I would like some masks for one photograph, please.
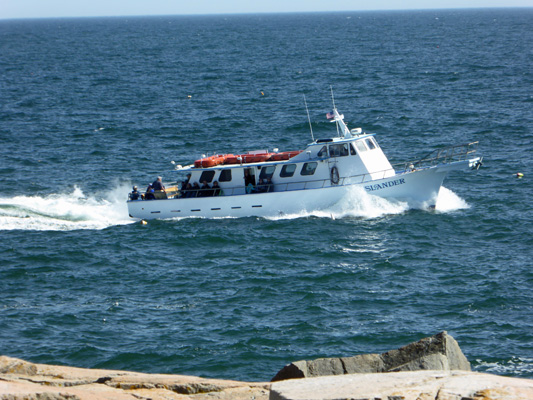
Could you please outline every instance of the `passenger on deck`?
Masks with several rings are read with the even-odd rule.
[[[244,177],[245,185],[247,188],[249,184],[254,184],[253,179],[248,170],[245,169],[244,172]]]
[[[191,176],[190,172],[188,175],[187,173],[187,177],[186,180],[184,180],[181,184],[181,189],[182,191],[186,190],[187,186],[189,183]]]
[[[162,178],[163,177],[159,176],[156,181],[153,182],[152,187],[154,190],[155,191],[165,191],[165,188],[162,182]]]
[[[217,196],[222,195],[222,190],[219,185],[218,182],[219,181],[214,181],[212,186],[213,196]]]
[[[208,185],[207,181],[204,180],[202,183],[201,190],[199,194],[199,197],[207,197],[212,196],[213,191],[212,191],[210,186]]]
[[[259,193],[267,192],[268,188],[262,178],[260,178],[258,182],[258,184],[255,191],[253,192]]]
[[[183,197],[187,198],[194,197],[193,186],[189,183],[187,183],[186,188],[181,191]]]
[[[273,183],[271,179],[272,178],[267,178],[265,185],[267,189],[266,192],[273,192],[274,188],[273,187]]]
[[[256,183],[254,175],[250,174],[250,170],[246,169],[244,171],[244,178],[245,190],[247,194],[256,192],[255,183]]]
[[[199,192],[200,188],[198,183],[196,182],[195,181],[192,187],[191,196],[189,197],[199,197]]]
[[[140,193],[138,192],[138,188],[137,186],[133,186],[133,190],[130,194],[130,200],[138,200],[140,196]]]
[[[154,190],[152,184],[149,184],[145,193],[144,198],[146,200],[153,200],[155,199]]]

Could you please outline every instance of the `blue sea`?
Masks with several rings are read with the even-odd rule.
[[[0,354],[41,363],[255,381],[270,380],[285,364],[298,360],[384,352],[445,330],[458,341],[474,370],[533,379],[533,237],[532,233],[533,45],[533,9],[460,10],[20,20],[0,20]],[[334,129],[324,116],[332,108],[330,87],[348,125],[373,133],[393,164],[422,156],[439,147],[477,141],[485,162],[481,170],[453,172],[445,182],[435,210],[411,209],[408,205],[358,193],[343,199],[329,211],[306,210],[297,215],[266,218],[156,220],[144,225],[129,218],[125,201],[133,183],[143,189],[160,174],[166,183],[177,179],[171,161],[185,165],[209,153],[233,153],[277,147],[282,151],[302,149],[311,139],[303,95],[307,102],[315,138],[331,136]]]

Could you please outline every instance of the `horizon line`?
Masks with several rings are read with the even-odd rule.
[[[25,17],[8,17],[6,18],[0,17],[0,21],[25,20],[43,20],[66,19],[80,19],[103,18],[121,18],[164,17],[183,17],[192,16],[199,17],[203,16],[207,17],[222,16],[271,15],[308,14],[315,14],[353,13],[387,12],[410,11],[445,11],[488,10],[521,9],[533,9],[533,6],[504,6],[498,7],[493,6],[489,7],[457,7],[413,8],[368,9],[362,10],[346,10],[324,11],[273,11],[243,12],[198,13],[170,14],[135,14],[113,15],[83,15],[61,16]]]

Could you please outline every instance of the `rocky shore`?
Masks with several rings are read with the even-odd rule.
[[[186,399],[191,400],[221,400],[225,399],[246,400],[338,400],[342,399],[421,400],[533,400],[533,380],[504,377],[470,371],[470,366],[453,337],[442,333],[385,353],[306,361],[297,361],[286,366],[277,373],[272,382],[244,382],[201,378],[192,376],[137,373],[122,371],[87,369],[37,364],[5,356],[0,356],[0,400],[94,400],[98,399],[135,400],[143,399],[162,400]]]
[[[207,379],[191,376],[155,374],[147,374],[123,371],[103,370],[36,364],[17,359],[4,356],[0,356],[0,400],[98,400],[102,399],[117,400],[128,400],[151,399],[155,400],[188,399],[201,400],[208,399],[265,400],[269,398],[270,383],[250,383],[225,380]]]

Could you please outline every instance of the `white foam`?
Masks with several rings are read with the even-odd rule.
[[[10,198],[0,198],[0,230],[8,230],[65,231],[81,229],[93,229],[98,230],[107,228],[111,226],[127,224],[134,222],[128,215],[126,200],[126,195],[130,189],[129,184],[119,184],[115,189],[102,193],[94,193],[86,196],[79,187],[74,187],[70,193],[58,194],[53,194],[46,196],[18,196]],[[303,218],[312,216],[322,218],[340,219],[348,217],[367,218],[372,219],[387,215],[394,215],[403,213],[411,208],[409,203],[385,199],[368,194],[363,188],[353,187],[342,199],[333,206],[325,210],[311,210],[269,218],[274,220]],[[449,189],[442,187],[436,204],[436,211],[445,213],[470,207],[466,202]]]
[[[435,207],[436,211],[444,213],[454,211],[461,209],[466,209],[470,207],[466,202],[452,191],[442,186],[439,193]]]
[[[291,219],[311,216],[336,219],[349,217],[368,218],[377,218],[386,215],[400,214],[409,209],[408,203],[390,200],[368,194],[363,188],[354,186],[350,188],[346,195],[338,202],[331,207],[325,210],[302,211],[301,213],[280,216],[272,219]]]
[[[70,193],[60,194],[53,194],[45,196],[18,196],[10,198],[0,198],[0,230],[12,230],[63,231],[82,229],[104,229],[111,226],[126,224],[134,222],[128,217],[126,201],[126,196],[129,190],[129,185],[123,184],[110,191],[99,194],[95,193],[87,196],[78,187],[74,187]]]
[[[530,375],[533,371],[533,359],[525,357],[514,357],[506,361],[490,362],[479,360],[475,360],[478,364],[474,369],[478,371],[486,372],[501,375]]]
[[[386,215],[391,215],[400,214],[406,211],[409,207],[407,203],[399,201],[386,199],[368,194],[363,188],[353,186],[349,191],[341,200],[327,211],[331,213],[334,218],[354,217],[371,218],[377,218]]]
[[[334,219],[350,217],[366,218],[371,219],[377,218],[387,215],[394,215],[401,214],[410,209],[419,209],[428,210],[431,208],[418,204],[410,204],[406,202],[383,198],[368,194],[363,188],[354,186],[349,191],[342,199],[333,206],[325,210],[304,211],[294,214],[288,214],[272,218],[270,218],[275,220],[284,219],[293,219],[307,217],[311,216]],[[435,210],[442,213],[452,212],[461,209],[469,208],[468,204],[451,190],[442,186],[436,202]]]

